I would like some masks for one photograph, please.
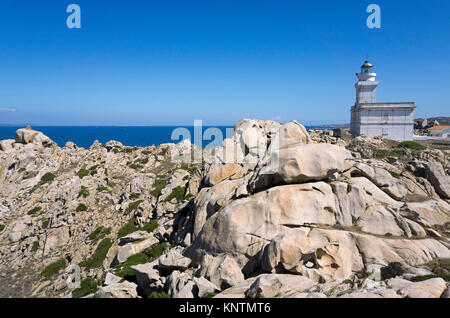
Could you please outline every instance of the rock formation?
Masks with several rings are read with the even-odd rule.
[[[415,151],[382,139],[362,136],[348,140],[337,137],[330,131],[308,131],[296,121],[285,124],[268,121],[245,119],[235,125],[233,137],[213,149],[200,149],[186,142],[141,148],[123,146],[120,142],[95,143],[87,150],[70,143],[61,149],[46,136],[29,128],[17,130],[14,140],[0,141],[0,296],[33,297],[188,297],[324,297],[448,297],[450,262],[450,225],[449,154],[439,150]],[[200,151],[205,159],[202,163],[182,162],[177,155]],[[81,285],[74,287],[66,282],[73,276],[72,264],[80,267]]]

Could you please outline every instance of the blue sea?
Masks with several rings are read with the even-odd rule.
[[[163,143],[178,143],[187,137],[185,136],[172,139],[172,134],[177,127],[173,126],[33,126],[32,128],[42,132],[54,141],[61,147],[65,146],[66,142],[70,141],[75,143],[78,147],[89,148],[96,139],[103,144],[111,140],[116,140],[127,146],[134,146],[143,147],[155,145],[159,145]],[[0,126],[0,140],[7,139],[14,139],[14,134],[17,129],[25,127],[21,126]],[[190,138],[191,142],[204,147],[210,145],[213,140],[206,139],[194,141],[194,126],[184,126],[190,133]],[[217,127],[222,133],[225,139],[227,128],[232,129],[232,127],[222,126]],[[326,126],[306,126],[307,129],[320,129],[327,128]],[[203,126],[203,133],[210,127]]]

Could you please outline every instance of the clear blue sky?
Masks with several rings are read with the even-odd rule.
[[[102,0],[41,1],[37,0],[1,0],[0,5],[0,123],[27,123],[47,125],[189,125],[197,118],[209,125],[230,125],[244,117],[265,119],[280,118],[281,122],[293,119],[305,124],[349,123],[349,109],[355,99],[354,85],[355,75],[368,53],[379,79],[378,101],[413,101],[417,102],[416,117],[450,116],[450,0],[413,1],[399,0],[292,1],[276,0],[207,0],[110,1]],[[66,27],[66,7],[71,3],[79,4],[82,10],[82,30],[71,30]],[[381,6],[381,29],[368,29],[366,8],[372,2]]]

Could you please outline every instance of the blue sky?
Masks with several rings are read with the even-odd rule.
[[[202,119],[206,125],[230,125],[245,117],[286,121],[294,119],[307,125],[349,122],[349,109],[355,99],[355,74],[368,54],[378,74],[378,101],[413,101],[417,102],[416,117],[450,116],[450,2],[446,0],[415,1],[397,0],[296,1],[210,0],[107,1],[99,0],[44,1],[1,0],[0,7],[0,123],[26,123],[46,125],[192,125],[194,119]],[[82,27],[79,31],[66,27],[66,8],[71,2],[80,5],[82,12]],[[371,2],[381,6],[381,29],[368,29],[366,8]]]

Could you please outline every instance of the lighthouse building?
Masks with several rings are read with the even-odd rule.
[[[379,83],[376,80],[376,74],[373,70],[373,65],[367,60],[361,67],[361,72],[356,74],[358,81],[355,85],[356,91],[356,101],[355,105],[351,107],[351,135],[358,136],[362,134],[372,136],[380,136],[384,138],[400,141],[409,140],[413,139],[414,116],[415,102],[396,102],[376,103],[376,90]]]

